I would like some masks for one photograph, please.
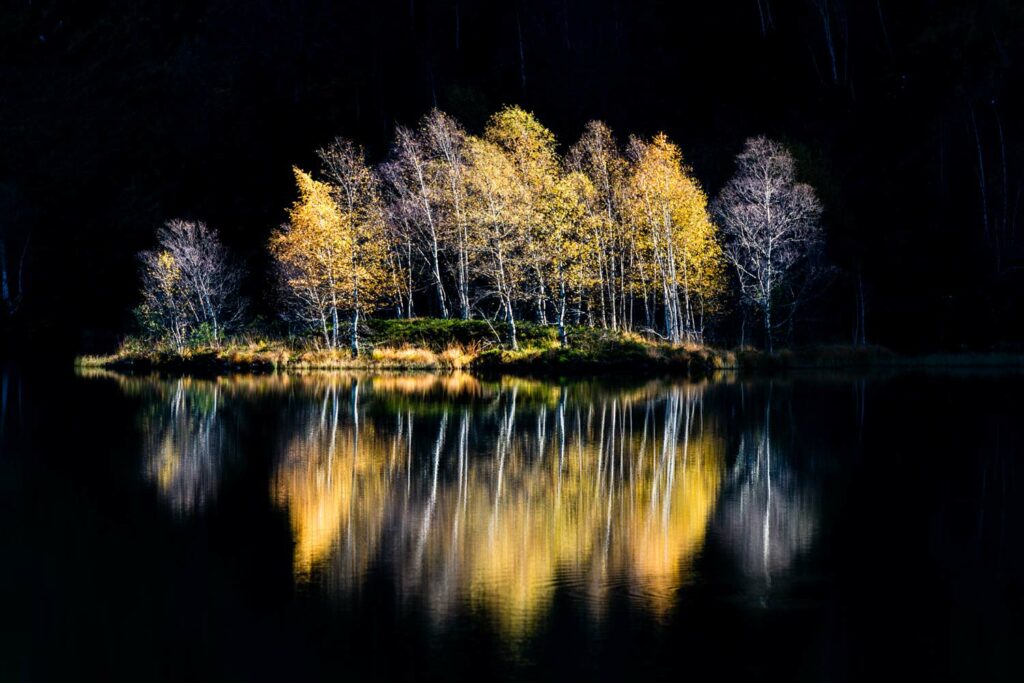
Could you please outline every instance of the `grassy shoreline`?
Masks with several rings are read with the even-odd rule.
[[[884,348],[825,345],[787,349],[773,353],[747,348],[730,350],[694,345],[673,345],[632,334],[580,328],[571,329],[569,348],[559,345],[554,327],[525,324],[520,327],[520,350],[510,350],[498,342],[508,330],[480,321],[417,320],[377,321],[368,329],[361,356],[353,359],[348,349],[329,350],[279,340],[235,339],[216,347],[196,347],[180,352],[129,339],[116,353],[105,356],[79,356],[75,366],[132,371],[164,371],[212,373],[299,370],[420,370],[443,371],[467,370],[487,373],[587,375],[634,372],[675,374],[701,378],[722,370],[766,373],[806,369],[873,368],[940,368],[973,367],[1024,369],[1024,353],[975,353],[899,356]]]

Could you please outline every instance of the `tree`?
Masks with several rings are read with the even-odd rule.
[[[363,159],[361,150],[347,141],[339,139],[320,152],[332,182],[318,181],[298,168],[294,169],[300,197],[289,212],[290,221],[271,237],[271,252],[277,262],[282,284],[291,304],[290,312],[294,317],[318,325],[328,348],[338,348],[341,312],[350,316],[350,346],[353,357],[359,354],[358,327],[362,313],[384,300],[403,278],[394,276],[388,266],[392,248],[375,179]]]
[[[470,237],[466,211],[466,133],[455,119],[436,109],[425,115],[415,131],[399,126],[390,159],[380,167],[380,173],[389,191],[388,216],[403,233],[403,242],[416,247],[429,271],[442,317],[449,316],[449,299],[445,286],[446,280],[455,282],[459,316],[467,320],[471,315],[470,292]]]
[[[435,108],[423,118],[420,127],[420,135],[432,155],[433,177],[436,183],[438,200],[443,209],[442,213],[449,250],[454,252],[455,262],[454,270],[460,315],[464,319],[469,319],[471,315],[470,289],[472,244],[467,214],[466,178],[467,168],[466,148],[467,134],[457,120]]]
[[[386,224],[378,178],[366,163],[363,150],[347,140],[337,137],[330,145],[317,151],[322,161],[331,192],[341,217],[341,242],[344,258],[342,294],[339,298],[351,316],[350,345],[352,357],[358,356],[358,327],[362,311],[371,309],[383,300],[394,287],[394,282],[387,274],[389,256],[394,250]]]
[[[151,333],[170,342],[179,353],[183,351],[187,344],[190,319],[188,312],[187,297],[180,269],[171,254],[165,250],[144,252],[140,256],[142,264],[142,288],[143,302],[137,310],[141,324]]]
[[[205,223],[175,219],[167,222],[158,232],[158,239],[161,249],[169,253],[180,272],[188,309],[197,326],[207,325],[214,343],[219,344],[226,327],[237,321],[244,309],[238,291],[242,272],[240,267],[230,261],[227,252],[215,231],[208,228]]]
[[[635,259],[635,233],[623,230],[622,209],[627,165],[608,126],[600,121],[591,121],[586,125],[579,141],[569,149],[565,164],[568,171],[585,174],[594,190],[594,201],[588,204],[591,214],[593,271],[591,275],[595,280],[599,314],[602,327],[631,327],[632,305],[627,306],[628,294],[632,294],[631,276]]]
[[[242,270],[228,259],[228,255],[217,234],[203,223],[175,219],[167,222],[157,233],[158,249],[140,254],[143,266],[143,305],[140,310],[144,324],[160,335],[168,337],[180,351],[187,342],[190,330],[193,334],[201,332],[217,346],[227,328],[240,317],[243,307],[238,291]]]
[[[467,142],[468,157],[471,161],[467,175],[468,201],[468,216],[472,231],[477,238],[474,242],[483,283],[482,297],[496,297],[499,305],[498,312],[509,325],[509,344],[517,350],[516,305],[524,297],[523,288],[528,266],[524,235],[518,223],[524,202],[520,185],[516,180],[516,170],[507,155],[495,144],[483,139],[471,137]]]
[[[547,324],[546,308],[548,293],[544,244],[550,227],[551,203],[557,201],[554,196],[560,168],[554,135],[530,113],[518,107],[506,107],[492,116],[485,130],[484,138],[505,154],[513,170],[511,180],[515,187],[514,191],[519,201],[517,210],[512,217],[520,233],[526,258],[533,276],[533,294],[538,322]]]
[[[632,164],[627,185],[626,217],[638,235],[642,264],[650,279],[660,281],[666,334],[673,343],[702,340],[705,317],[722,289],[721,250],[716,239],[716,229],[708,213],[706,196],[683,163],[680,151],[663,133],[648,142],[632,138],[629,150]]]
[[[425,255],[442,319],[450,317],[442,272],[442,262],[446,233],[447,221],[443,220],[439,194],[429,151],[415,132],[400,125],[396,130],[396,140],[392,153],[392,159],[381,167],[381,173],[393,193],[392,210],[412,233],[410,243],[415,245]]]
[[[342,216],[331,195],[330,187],[297,168],[293,168],[300,196],[289,212],[289,222],[281,227],[271,238],[270,248],[286,298],[286,314],[293,319],[318,326],[328,348],[337,348],[339,320],[339,305],[342,295],[345,261],[343,237]]]
[[[820,270],[817,264],[823,242],[823,232],[820,224],[821,206],[812,187],[796,181],[794,157],[783,145],[764,137],[749,138],[737,159],[737,172],[722,190],[714,204],[714,212],[721,224],[726,241],[724,254],[735,269],[740,287],[742,303],[758,310],[763,316],[766,346],[770,352],[773,347],[773,334],[777,321],[773,314],[779,306],[787,309],[790,322],[798,305],[813,285]]]
[[[593,231],[594,213],[590,208],[594,202],[596,193],[588,177],[581,173],[569,173],[559,178],[547,203],[547,221],[549,228],[543,236],[543,246],[549,277],[556,285],[556,319],[560,343],[567,347],[566,316],[570,291],[581,291],[588,281],[587,267],[592,260],[593,242],[588,238]]]

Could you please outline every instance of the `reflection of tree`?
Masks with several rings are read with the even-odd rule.
[[[771,435],[771,399],[769,395],[766,405],[764,422],[741,436],[737,459],[730,473],[727,488],[720,505],[719,524],[727,545],[735,554],[740,568],[749,576],[762,578],[766,587],[770,588],[773,578],[782,575],[812,540],[816,524],[816,504],[812,491],[793,469],[785,449]]]
[[[282,453],[270,487],[273,500],[287,512],[294,539],[293,564],[296,578],[344,596],[359,591],[373,566],[392,578],[400,600],[422,600],[432,617],[441,622],[465,606],[490,616],[509,637],[527,636],[545,616],[559,584],[583,595],[599,617],[613,592],[622,591],[657,617],[668,612],[704,541],[706,526],[724,480],[724,444],[713,418],[703,416],[701,386],[655,382],[614,391],[595,383],[556,384],[507,378],[489,383],[464,375],[314,373],[305,375],[237,376],[207,381],[114,376],[128,394],[144,397],[146,471],[177,511],[193,510],[214,496],[228,439],[222,415],[224,408],[270,399],[283,429]]]
[[[304,397],[274,485],[275,498],[288,509],[296,542],[295,567],[299,579],[320,581],[341,593],[359,590],[368,568],[376,561],[389,567],[400,596],[422,596],[434,617],[441,620],[465,602],[492,615],[509,635],[526,635],[546,612],[559,582],[566,582],[587,593],[599,611],[609,586],[627,584],[630,594],[657,615],[669,609],[699,548],[723,477],[722,442],[701,424],[698,388],[654,385],[626,395],[506,380],[474,395],[480,400],[380,414],[370,407],[385,400],[395,385],[349,380]]]
[[[359,394],[361,386],[356,378],[339,376],[333,381],[323,381],[318,400],[303,404],[297,415],[298,432],[287,446],[274,486],[275,499],[287,507],[295,540],[294,563],[297,576],[306,577],[332,553],[336,562],[348,572],[361,574],[370,562],[380,537],[384,516],[382,489],[391,485],[390,475],[398,471],[394,461],[402,456],[395,443],[389,443],[380,437],[373,423],[360,424]]]
[[[156,393],[143,409],[144,455],[145,471],[148,478],[156,484],[162,496],[177,513],[188,513],[201,508],[215,496],[225,448],[225,432],[219,413],[221,398],[219,386],[213,382],[179,379],[173,382],[155,385]]]

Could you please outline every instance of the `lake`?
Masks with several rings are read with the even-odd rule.
[[[183,378],[7,368],[0,387],[0,580],[3,598],[0,680],[580,680],[662,679],[843,680],[901,676],[914,680],[1021,680],[1024,673],[1024,378],[1016,373],[795,374],[763,380],[725,376],[697,383],[675,379],[541,380],[422,374],[312,374]]]

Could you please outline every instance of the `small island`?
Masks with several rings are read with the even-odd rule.
[[[736,159],[734,175],[711,201],[674,144],[663,134],[620,142],[604,122],[590,121],[579,140],[562,151],[552,133],[531,113],[511,105],[493,115],[480,136],[468,133],[454,117],[434,109],[414,128],[398,127],[389,157],[372,167],[355,143],[340,137],[316,153],[322,166],[316,175],[294,167],[298,196],[267,246],[273,273],[259,306],[246,305],[241,283],[253,274],[223,244],[216,230],[198,221],[170,220],[156,233],[156,248],[141,253],[141,302],[134,312],[138,329],[111,355],[79,357],[80,366],[190,370],[281,369],[467,369],[542,372],[666,371],[700,377],[721,369],[892,363],[892,354],[867,344],[861,305],[852,345],[808,347],[801,351],[775,351],[780,342],[791,346],[799,314],[828,283],[832,270],[825,259],[821,204],[812,186],[799,181],[795,158],[784,145],[763,137],[751,138]]]

